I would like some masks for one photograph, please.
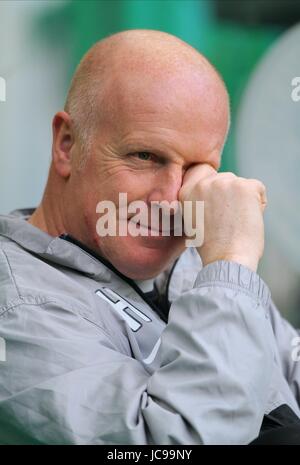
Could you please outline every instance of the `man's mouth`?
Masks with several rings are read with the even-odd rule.
[[[139,222],[138,220],[137,222],[129,218],[128,221],[129,222],[133,224],[138,230],[142,230],[142,229],[150,231],[148,232],[153,232],[160,235],[171,236],[174,234],[174,228],[172,227],[163,229],[162,227],[157,227],[157,225],[145,224],[141,224],[140,220]]]

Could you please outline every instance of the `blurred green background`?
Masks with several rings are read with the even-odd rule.
[[[145,28],[162,30],[178,36],[205,54],[221,73],[229,90],[232,112],[232,126],[223,154],[221,170],[237,171],[235,151],[235,131],[237,108],[249,77],[261,57],[271,44],[288,28],[300,19],[300,0],[0,0],[0,75],[6,79],[8,97],[6,105],[0,105],[0,122],[2,129],[0,171],[8,174],[0,183],[0,211],[7,212],[24,202],[36,204],[39,200],[46,176],[45,158],[51,152],[40,154],[40,149],[46,150],[45,141],[52,142],[49,131],[51,116],[63,105],[70,79],[80,59],[92,44],[106,36],[122,30],[137,28]],[[28,173],[27,182],[24,176],[18,178],[19,190],[12,190],[9,179],[9,172],[20,166],[21,153],[30,161],[23,169]],[[16,111],[20,119],[22,144],[9,135],[16,120]],[[35,139],[30,137],[30,125],[23,114],[26,107],[33,113],[31,121],[39,130]],[[35,163],[35,172],[40,175],[34,184],[29,179],[31,161]],[[13,151],[8,160],[7,150]]]
[[[223,154],[221,171],[236,170],[234,150],[234,131],[236,110],[245,85],[253,68],[269,45],[291,24],[300,17],[300,9],[297,2],[262,0],[137,0],[74,0],[66,3],[63,7],[42,16],[39,25],[39,34],[55,47],[60,45],[61,40],[67,42],[69,49],[69,67],[67,77],[68,83],[77,64],[82,56],[97,40],[121,30],[140,28],[161,30],[178,36],[205,54],[221,73],[230,93],[232,109],[232,129]],[[282,10],[288,13],[283,15]]]

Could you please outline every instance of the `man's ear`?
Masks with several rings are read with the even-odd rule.
[[[57,173],[64,178],[69,178],[71,171],[71,151],[73,147],[74,143],[74,133],[73,129],[70,115],[64,111],[60,111],[54,116],[52,124],[53,136],[53,143],[52,152],[53,164]]]

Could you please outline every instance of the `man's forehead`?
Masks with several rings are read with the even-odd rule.
[[[147,73],[143,66],[124,69],[121,73],[119,67],[115,65],[105,83],[104,92],[104,100],[101,106],[102,120],[108,129],[106,133],[115,149],[126,151],[147,150],[168,156],[186,158],[187,164],[200,162],[205,158],[210,157],[215,160],[215,167],[226,136],[228,121],[228,105],[226,91],[218,76],[214,73],[194,66],[178,69],[165,73],[163,68]]]
[[[109,81],[106,87],[106,103],[105,107],[109,110],[108,117],[116,119],[116,121],[125,120],[132,116],[137,119],[156,120],[157,117],[174,119],[183,117],[186,121],[201,117],[208,118],[210,111],[214,116],[216,111],[220,111],[223,105],[226,109],[227,101],[226,92],[219,83],[216,82],[216,78],[208,75],[202,75],[194,71],[187,71],[171,75],[150,76],[139,71],[134,70],[121,75],[117,75]]]

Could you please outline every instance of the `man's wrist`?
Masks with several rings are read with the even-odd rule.
[[[198,248],[198,252],[200,256],[202,261],[203,267],[214,262],[219,261],[223,261],[234,262],[238,264],[242,265],[254,272],[256,272],[258,267],[259,260],[256,258],[252,258],[248,256],[239,254],[226,254],[205,259],[205,257],[203,257]]]
[[[232,261],[216,261],[205,266],[200,270],[194,284],[194,288],[218,286],[225,287],[232,289],[239,289],[259,300],[266,310],[268,309],[270,298],[270,291],[268,287],[260,276],[248,267]]]
[[[245,256],[230,254],[224,256],[221,260],[225,261],[234,262],[244,266],[250,269],[251,271],[256,272],[258,267],[259,260],[254,258],[252,258]]]

